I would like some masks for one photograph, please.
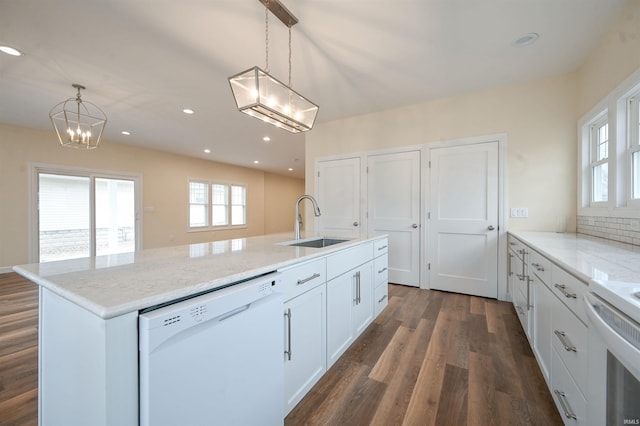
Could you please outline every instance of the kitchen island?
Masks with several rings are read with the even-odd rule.
[[[298,265],[312,264],[322,259],[328,259],[323,278],[332,264],[337,273],[347,275],[349,259],[368,262],[372,272],[374,260],[383,259],[385,264],[377,270],[386,275],[386,252],[386,236],[348,240],[324,248],[290,246],[290,233],[264,236],[147,250],[141,252],[17,266],[13,269],[40,286],[39,361],[39,415],[41,424],[135,425],[139,422],[138,351],[138,317],[141,310],[222,288],[268,273],[292,270]],[[368,323],[373,319],[374,299],[372,294],[368,299],[372,313],[367,319]],[[360,292],[360,271],[358,271],[358,292]]]

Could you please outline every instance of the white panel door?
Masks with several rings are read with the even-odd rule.
[[[323,235],[348,235],[359,236],[361,219],[360,197],[361,185],[361,171],[360,158],[348,158],[344,159],[323,161],[318,162],[316,171],[318,204],[321,211],[321,216],[317,218],[319,233]]]
[[[431,149],[430,198],[431,217],[430,226],[430,288],[493,298],[497,298],[498,216],[498,142],[491,142]]]
[[[368,235],[388,234],[389,238],[389,282],[419,287],[420,281],[420,174],[420,151],[405,152],[370,156],[367,160],[368,168],[367,200],[368,228]]]

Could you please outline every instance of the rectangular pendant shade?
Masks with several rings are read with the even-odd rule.
[[[291,132],[296,133],[310,130],[313,126],[319,107],[281,82],[271,76],[260,68],[256,66],[229,78],[229,82],[239,111]]]

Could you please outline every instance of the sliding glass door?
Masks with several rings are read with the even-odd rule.
[[[37,190],[37,244],[38,261],[42,262],[100,255],[133,252],[139,245],[139,234],[136,220],[137,192],[136,178],[106,176],[102,174],[82,173],[72,170],[66,171],[36,170]]]

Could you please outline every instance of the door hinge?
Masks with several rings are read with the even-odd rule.
[[[369,168],[367,165],[366,169],[366,173],[369,173]]]
[[[320,171],[317,172],[317,176],[319,179],[320,175]]]
[[[427,219],[431,219],[431,216],[429,211],[427,214]]]
[[[431,168],[431,161],[428,161],[428,167]]]
[[[428,270],[432,269],[431,268],[431,264],[429,262],[428,264]]]

